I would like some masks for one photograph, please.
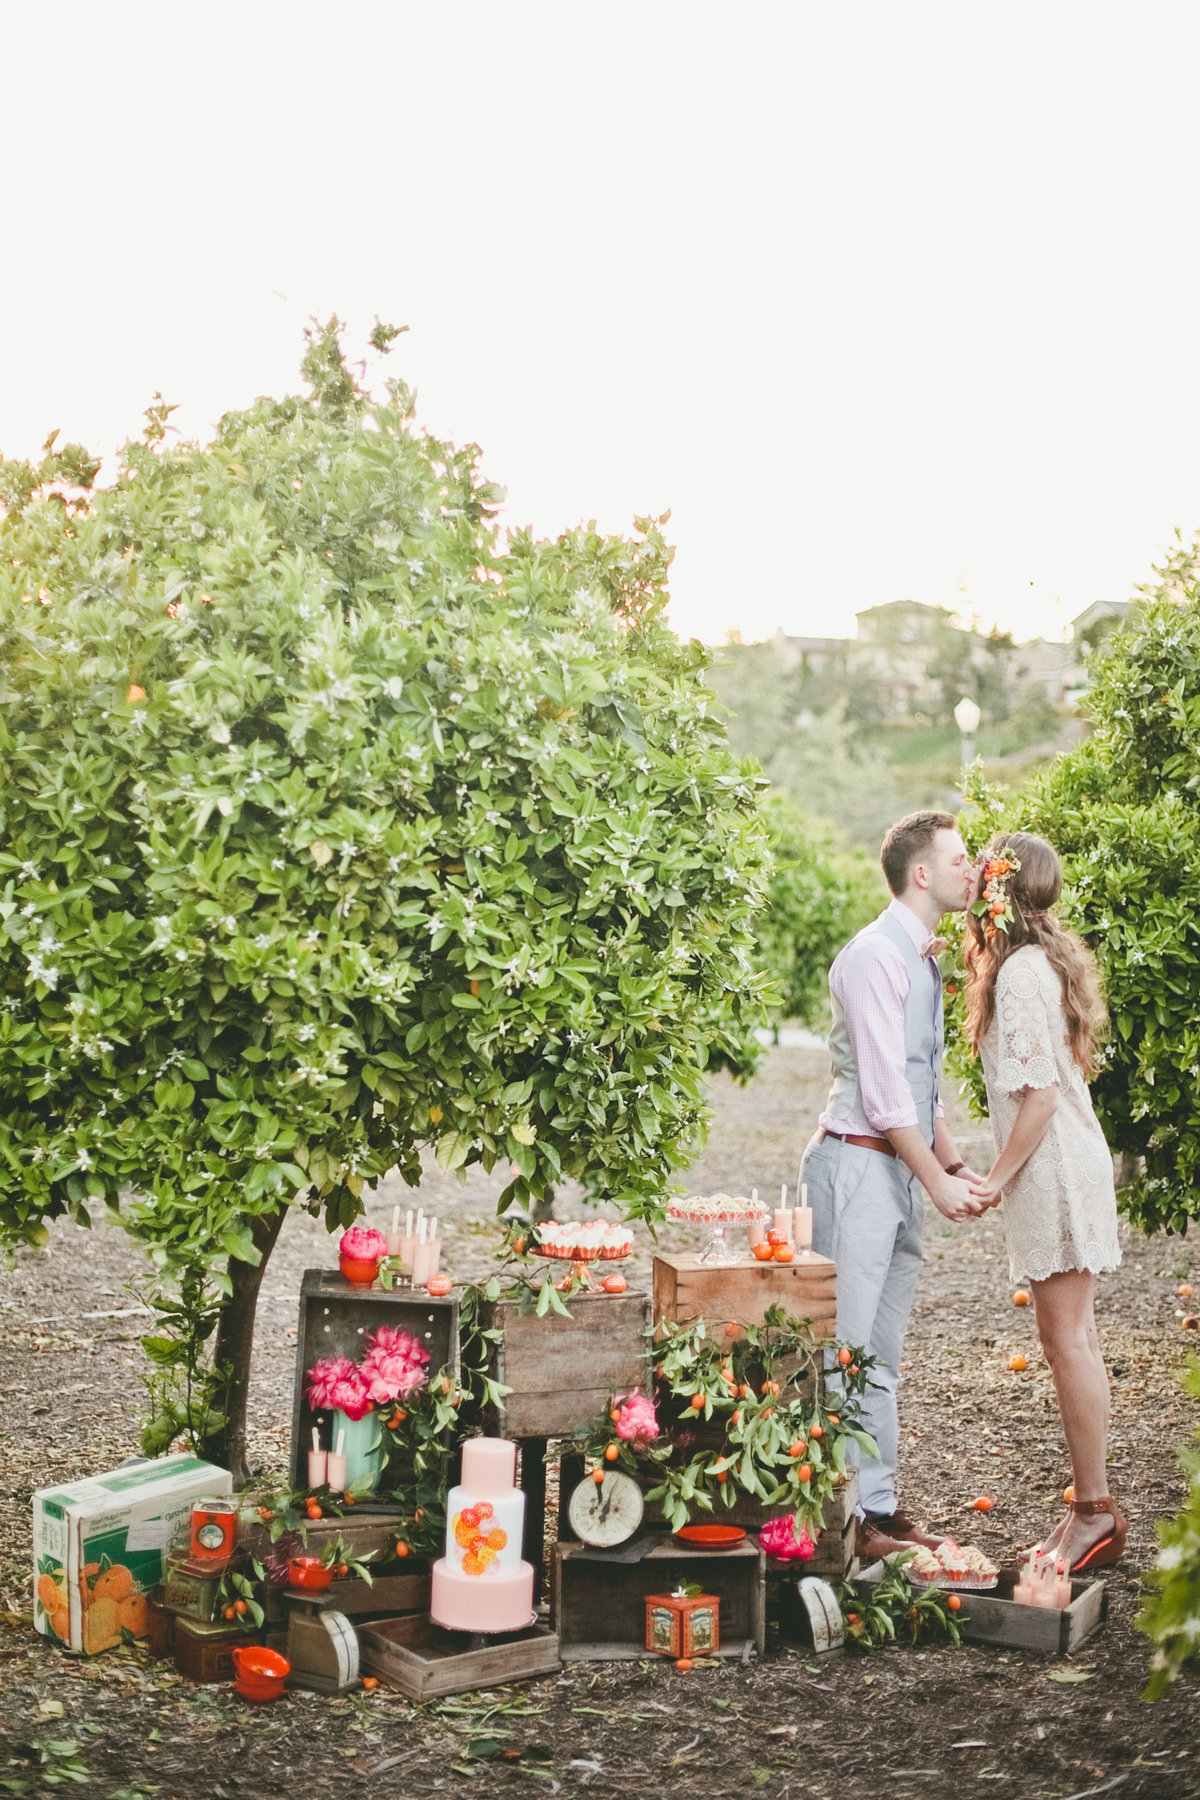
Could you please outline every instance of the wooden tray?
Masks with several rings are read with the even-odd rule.
[[[558,1637],[542,1624],[489,1641],[483,1648],[471,1648],[468,1635],[443,1630],[422,1614],[360,1624],[358,1631],[361,1668],[395,1689],[418,1701],[555,1673],[560,1665]]]
[[[1072,1580],[1072,1603],[1061,1612],[1014,1603],[1011,1594],[1018,1578],[1017,1571],[1001,1569],[998,1586],[990,1591],[961,1593],[962,1606],[955,1618],[965,1640],[1061,1656],[1075,1651],[1099,1630],[1108,1608],[1104,1581]],[[865,1591],[882,1577],[883,1565],[877,1562],[859,1573],[855,1585]]]
[[[832,1339],[836,1334],[836,1264],[814,1253],[788,1264],[747,1262],[728,1267],[704,1267],[695,1254],[659,1254],[653,1258],[653,1306],[655,1323],[687,1321],[701,1316],[714,1330],[739,1321],[761,1326],[768,1306],[781,1305],[791,1317],[810,1319],[817,1340]]]

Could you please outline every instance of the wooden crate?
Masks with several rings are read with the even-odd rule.
[[[398,1535],[408,1528],[407,1517],[398,1511],[364,1513],[359,1506],[340,1517],[326,1516],[318,1520],[303,1520],[304,1554],[319,1557],[340,1536],[356,1558],[371,1555],[381,1563],[389,1557]],[[239,1544],[261,1561],[272,1551],[272,1545],[266,1524],[243,1518],[239,1524]],[[417,1572],[427,1566],[417,1559],[408,1558],[403,1574]]]
[[[431,1575],[428,1562],[409,1558],[404,1573],[376,1577],[371,1585],[356,1577],[336,1579],[325,1592],[333,1609],[351,1617],[375,1616],[416,1611],[427,1612],[430,1603]]]
[[[683,1583],[699,1583],[704,1592],[717,1595],[721,1603],[719,1656],[747,1660],[751,1652],[763,1653],[765,1641],[764,1558],[758,1548],[747,1543],[720,1553],[689,1550],[673,1540],[655,1543],[637,1562],[620,1560],[629,1547],[617,1552],[598,1552],[578,1544],[560,1543],[555,1547],[551,1615],[563,1662],[645,1659],[645,1598]]]
[[[295,1488],[307,1488],[307,1452],[311,1445],[311,1431],[319,1416],[309,1411],[304,1394],[306,1372],[317,1361],[334,1355],[359,1360],[365,1338],[382,1323],[412,1332],[430,1353],[429,1374],[457,1361],[457,1297],[434,1297],[408,1289],[388,1291],[378,1287],[364,1288],[350,1284],[335,1270],[307,1270],[303,1277],[299,1305],[290,1479]],[[323,1442],[329,1437],[326,1422]]]
[[[836,1333],[836,1267],[831,1260],[813,1253],[787,1264],[746,1261],[731,1267],[704,1267],[695,1254],[657,1254],[653,1260],[653,1314],[655,1323],[683,1322],[702,1316],[725,1341],[740,1335],[725,1328],[740,1323],[762,1325],[768,1306],[779,1305],[792,1317],[810,1320],[817,1340],[832,1339]]]
[[[801,1565],[790,1563],[777,1566],[806,1573],[843,1575],[850,1564],[854,1554],[855,1524],[854,1512],[858,1496],[858,1474],[851,1468],[845,1481],[826,1504],[823,1526],[817,1540],[816,1556]],[[711,1514],[698,1508],[693,1509],[691,1523],[720,1523],[741,1526],[749,1532],[758,1532],[767,1520],[781,1516],[787,1509],[785,1505],[766,1506],[754,1496],[738,1492],[729,1508],[718,1500]],[[645,1526],[667,1528],[660,1502],[655,1502],[646,1506]]]
[[[175,1664],[180,1674],[200,1685],[233,1680],[236,1673],[232,1655],[234,1648],[261,1642],[261,1636],[226,1626],[223,1621],[206,1624],[178,1617],[175,1625],[173,1651]]]
[[[1039,1608],[1013,1602],[1012,1593],[1018,1577],[1016,1570],[1002,1570],[995,1590],[961,1593],[962,1607],[955,1619],[965,1640],[1053,1655],[1065,1655],[1076,1651],[1098,1631],[1108,1608],[1104,1581],[1071,1581],[1072,1603],[1062,1611]],[[882,1562],[861,1571],[854,1584],[865,1594],[884,1574]]]
[[[361,1624],[358,1631],[361,1668],[413,1700],[420,1701],[555,1673],[560,1664],[557,1634],[541,1625],[487,1641],[482,1648],[472,1648],[469,1635],[445,1631],[423,1615],[413,1615]]]
[[[498,1381],[513,1389],[488,1421],[488,1430],[512,1439],[565,1437],[591,1421],[613,1394],[639,1387],[648,1392],[650,1301],[646,1291],[630,1291],[620,1295],[580,1294],[566,1298],[571,1316],[567,1319],[552,1311],[540,1318],[531,1312],[521,1316],[515,1301],[501,1300],[484,1310],[484,1323],[503,1334],[495,1347],[492,1371]]]

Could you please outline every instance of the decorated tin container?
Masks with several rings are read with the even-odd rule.
[[[207,1496],[196,1500],[192,1505],[189,1554],[192,1561],[224,1564],[228,1560],[236,1546],[237,1536],[237,1504],[227,1498]]]
[[[646,1596],[646,1646],[648,1650],[677,1659],[714,1653],[719,1647],[719,1597],[705,1594],[691,1595],[678,1592]]]

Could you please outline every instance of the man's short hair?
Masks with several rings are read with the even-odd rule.
[[[896,897],[907,888],[911,866],[928,852],[938,831],[957,828],[955,818],[949,812],[928,810],[915,812],[905,816],[891,826],[885,836],[880,850],[880,860],[889,890]]]

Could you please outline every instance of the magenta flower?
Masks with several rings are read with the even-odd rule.
[[[617,1401],[618,1415],[615,1426],[618,1437],[631,1442],[635,1449],[643,1448],[659,1437],[660,1429],[653,1400],[636,1391]]]
[[[816,1545],[808,1531],[802,1528],[797,1538],[794,1517],[791,1513],[765,1522],[759,1534],[759,1543],[765,1554],[785,1560],[807,1560],[815,1555]]]
[[[359,1371],[372,1401],[381,1406],[401,1398],[407,1398],[426,1381],[430,1353],[415,1336],[401,1329],[384,1325],[378,1328],[369,1343]]]
[[[354,1260],[369,1262],[381,1259],[388,1254],[387,1240],[381,1232],[372,1228],[356,1226],[344,1232],[339,1243],[339,1255]]]
[[[307,1373],[307,1396],[310,1409],[315,1412],[335,1409],[343,1411],[352,1419],[360,1419],[371,1407],[371,1397],[361,1371],[349,1358],[335,1357],[316,1363]]]

